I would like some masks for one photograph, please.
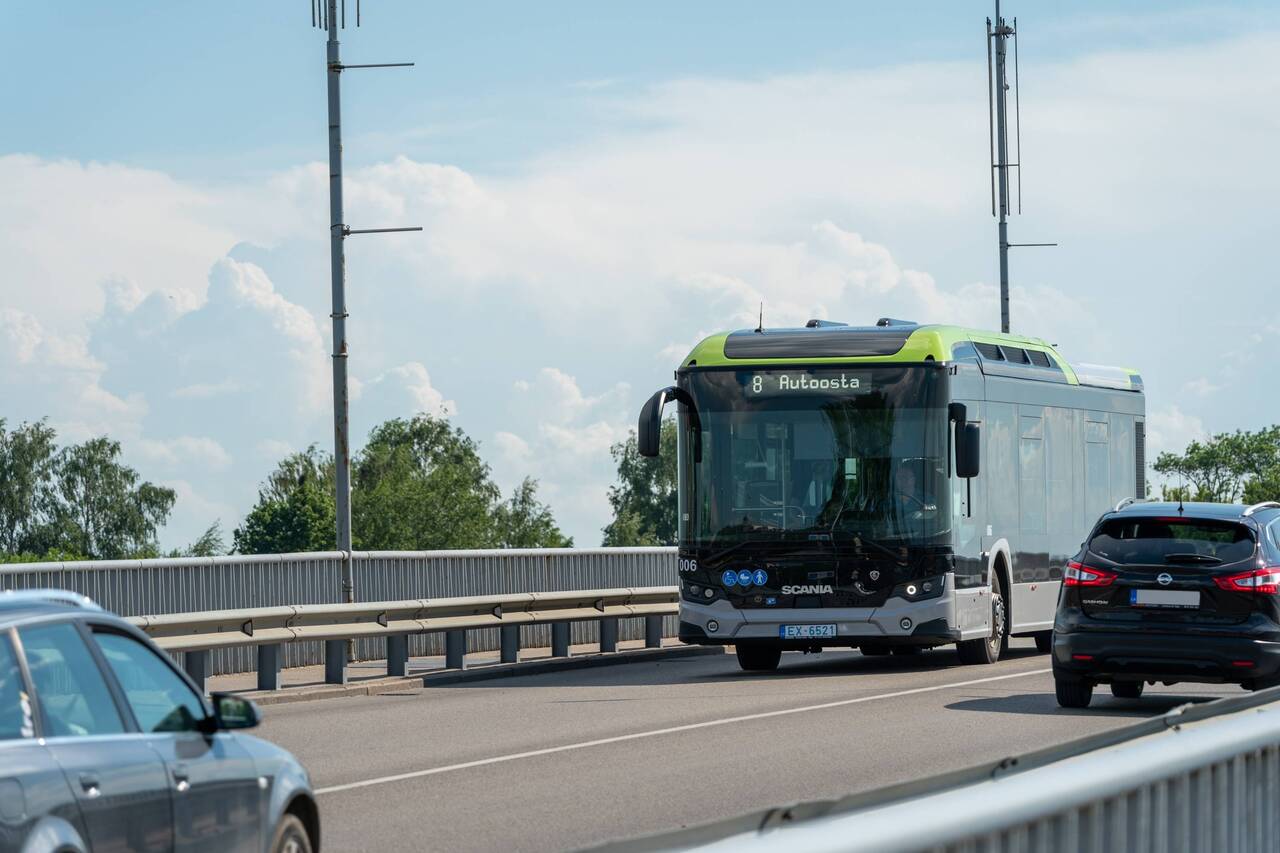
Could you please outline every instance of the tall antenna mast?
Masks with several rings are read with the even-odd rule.
[[[1001,320],[1001,332],[1010,332],[1008,249],[1012,247],[1031,247],[1056,246],[1056,243],[1035,243],[1013,244],[1008,243],[1007,218],[1011,214],[1009,168],[1017,169],[1017,213],[1021,213],[1020,103],[1018,83],[1017,42],[1016,18],[1009,25],[1000,14],[1000,0],[995,0],[995,22],[987,18],[989,125],[992,177],[992,214],[998,218]],[[1009,88],[1007,81],[1007,44],[1011,39],[1013,43],[1015,74],[1015,162],[1009,162],[1006,96]],[[994,80],[992,67],[994,46]]]
[[[349,352],[346,329],[348,315],[345,294],[345,239],[352,234],[421,231],[421,227],[353,229],[345,224],[343,196],[340,80],[342,71],[349,69],[413,66],[412,62],[345,65],[340,60],[338,32],[346,23],[346,0],[310,0],[313,27],[327,31],[326,54],[329,138],[330,190],[330,250],[331,260],[334,421],[336,548],[344,554],[342,574],[342,595],[345,602],[354,602],[352,559],[348,370]],[[355,1],[355,24],[360,27],[360,0]]]

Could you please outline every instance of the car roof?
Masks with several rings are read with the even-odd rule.
[[[85,596],[63,590],[45,589],[0,591],[0,628],[48,617],[62,615],[76,616],[81,615],[109,616],[109,614]]]
[[[1250,508],[1246,505],[1208,502],[1139,501],[1128,504],[1112,512],[1111,516],[1178,516],[1195,519],[1230,520],[1242,520],[1247,517],[1244,512]],[[1270,517],[1264,514],[1276,511],[1268,508],[1259,511],[1256,516],[1261,521]]]

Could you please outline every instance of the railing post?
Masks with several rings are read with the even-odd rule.
[[[343,685],[347,683],[346,665],[347,661],[347,640],[325,640],[325,683]]]
[[[465,669],[466,633],[465,629],[445,631],[446,651],[446,669]]]
[[[664,617],[661,615],[649,615],[645,617],[645,648],[660,648],[662,644],[663,634],[663,621]]]
[[[404,677],[407,673],[408,647],[408,635],[391,635],[386,638],[387,675]]]
[[[280,656],[281,648],[280,644],[266,644],[257,646],[257,690],[279,690],[281,686],[281,663]]]
[[[600,619],[600,652],[617,652],[617,647],[618,629],[619,621],[617,617],[609,617]]]
[[[556,622],[551,625],[552,633],[552,657],[569,657],[570,622]]]
[[[500,641],[501,655],[500,659],[502,663],[514,663],[518,662],[519,644],[519,625],[500,626]]]
[[[205,682],[209,672],[209,651],[205,650],[185,651],[183,665],[186,672],[196,684],[202,695],[205,691]]]

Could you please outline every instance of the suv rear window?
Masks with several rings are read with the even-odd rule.
[[[1115,562],[1125,564],[1160,564],[1176,561],[1178,555],[1196,555],[1217,560],[1224,564],[1247,560],[1254,555],[1255,543],[1252,532],[1245,526],[1227,521],[1158,517],[1108,519],[1100,526],[1088,544],[1090,551]]]

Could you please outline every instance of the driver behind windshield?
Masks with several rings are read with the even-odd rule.
[[[891,495],[893,514],[899,517],[909,516],[914,513],[932,508],[935,503],[932,497],[927,494],[919,486],[915,465],[910,462],[903,462],[897,468]]]

